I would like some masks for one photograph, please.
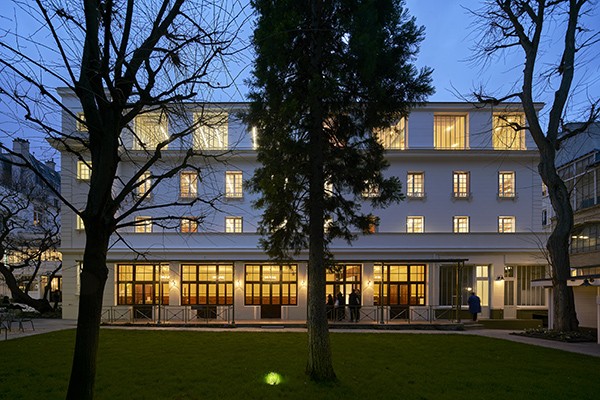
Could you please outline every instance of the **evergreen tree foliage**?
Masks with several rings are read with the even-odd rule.
[[[330,242],[337,237],[351,242],[359,232],[366,231],[373,220],[369,214],[372,207],[384,207],[403,198],[399,179],[383,174],[388,165],[383,149],[374,132],[391,126],[432,93],[430,68],[417,69],[413,64],[425,31],[408,15],[402,0],[313,0],[309,1],[281,0],[256,0],[251,3],[258,15],[252,43],[256,53],[251,83],[251,105],[246,121],[258,130],[258,168],[249,183],[251,189],[260,195],[254,206],[264,211],[258,230],[264,235],[261,244],[270,257],[286,261],[308,248],[308,313],[309,355],[307,373],[314,380],[334,380],[335,376],[331,362],[325,310],[325,268],[331,265]],[[365,204],[364,192],[378,193],[368,197],[370,204]]]

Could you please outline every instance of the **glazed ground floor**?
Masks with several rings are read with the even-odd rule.
[[[547,289],[531,286],[530,281],[548,276],[547,265],[534,262],[529,255],[506,255],[494,254],[482,255],[464,254],[451,257],[411,258],[399,256],[377,260],[360,258],[340,260],[327,272],[325,304],[329,295],[340,300],[327,308],[331,320],[350,320],[356,311],[361,318],[375,321],[394,320],[424,321],[468,319],[467,298],[472,291],[481,298],[482,310],[479,318],[507,319],[545,317],[547,313]],[[103,319],[113,321],[143,319],[153,320],[192,321],[196,319],[236,320],[305,320],[307,311],[307,265],[304,261],[279,264],[254,257],[232,260],[222,257],[209,260],[189,254],[184,260],[164,260],[164,255],[155,261],[133,261],[123,258],[111,260],[104,298]],[[76,318],[80,287],[79,276],[81,266],[77,256],[63,254],[63,318]],[[350,308],[349,296],[355,289],[360,300],[360,310]]]

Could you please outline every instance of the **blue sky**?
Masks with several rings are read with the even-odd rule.
[[[477,37],[472,18],[464,7],[477,7],[482,2],[471,0],[405,0],[410,14],[416,16],[418,24],[426,26],[426,37],[421,46],[421,50],[417,65],[422,66],[426,65],[434,69],[433,78],[436,93],[430,97],[429,101],[460,101],[459,94],[469,94],[476,86],[483,85],[495,94],[507,92],[518,78],[522,70],[520,58],[516,55],[495,60],[485,68],[481,64],[477,65],[467,60],[473,55],[472,50],[473,44]],[[575,104],[584,105],[588,98],[600,96],[600,57],[597,57],[600,48],[597,44],[595,49],[587,55],[586,71],[580,70],[576,77],[576,82],[585,82],[579,85]],[[242,81],[250,75],[250,54],[242,64],[232,67],[232,73],[239,74],[235,88],[228,90],[226,95],[215,97],[222,100],[233,101],[244,101],[246,89]],[[20,133],[28,137],[37,156],[42,159],[56,157],[48,148],[41,134],[28,131]],[[5,106],[0,98],[0,141],[8,145],[13,139],[6,135],[10,129],[4,111]],[[3,0],[0,4],[0,25],[6,26],[13,18],[12,6],[9,1]],[[589,27],[600,31],[600,12],[594,10],[595,15],[587,20]],[[548,41],[546,52],[548,57],[553,56],[553,49],[560,47],[560,39],[553,38]],[[546,90],[536,99],[548,103],[552,98],[552,90]],[[248,26],[242,39],[247,44],[252,27]],[[571,119],[577,119],[576,108],[570,114]],[[19,28],[27,30],[27,26],[22,19]]]

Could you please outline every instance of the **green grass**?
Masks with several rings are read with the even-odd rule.
[[[338,383],[325,385],[309,382],[303,372],[306,361],[306,333],[203,332],[111,330],[101,330],[95,398],[116,400],[155,399],[189,400],[196,399],[362,399],[567,399],[598,399],[595,383],[600,366],[600,359],[556,350],[470,335],[447,334],[331,333],[335,369],[339,379]],[[63,399],[68,380],[74,336],[71,330],[0,342],[0,400]],[[275,387],[264,384],[264,377],[271,370],[283,375],[283,382]]]

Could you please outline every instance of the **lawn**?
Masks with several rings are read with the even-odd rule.
[[[335,368],[339,381],[334,384],[325,385],[308,382],[303,372],[306,360],[306,333],[204,332],[111,330],[103,329],[101,333],[95,399],[161,399],[185,400],[200,399],[327,399],[331,400],[370,399],[565,399],[598,399],[596,384],[600,363],[598,358],[477,336],[452,334],[331,333]],[[68,380],[74,336],[71,330],[0,342],[0,400],[63,399]],[[283,379],[279,385],[269,386],[263,380],[269,371],[280,373]]]

